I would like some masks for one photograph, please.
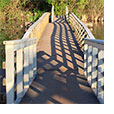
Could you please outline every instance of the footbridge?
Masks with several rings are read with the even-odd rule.
[[[104,103],[104,41],[95,39],[90,31],[77,17],[73,12],[68,12],[68,7],[66,6],[66,16],[54,16],[54,7],[53,5],[51,13],[47,12],[42,15],[28,30],[25,34],[21,40],[4,41],[6,56],[6,104],[18,104],[16,103],[24,104],[95,104]]]

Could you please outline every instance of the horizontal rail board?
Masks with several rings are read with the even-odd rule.
[[[104,50],[104,40],[89,39],[85,38],[84,41],[85,39],[85,44],[92,45],[90,46],[97,47],[99,49]]]

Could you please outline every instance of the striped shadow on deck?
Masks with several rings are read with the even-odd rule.
[[[83,54],[80,49],[77,42],[75,35],[72,30],[70,26],[70,25],[65,22],[64,18],[57,18],[55,22],[53,24],[49,23],[46,27],[40,40],[37,48],[38,52],[37,55],[38,69],[38,73],[35,79],[30,87],[28,91],[23,98],[21,102],[21,104],[99,104],[97,98],[94,94],[85,77],[84,76],[84,65],[83,63],[84,59]]]

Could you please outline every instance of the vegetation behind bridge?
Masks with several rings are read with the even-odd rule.
[[[22,38],[26,28],[26,26],[29,22],[33,22],[37,20],[43,13],[47,11],[51,11],[51,6],[54,5],[55,7],[55,14],[58,15],[64,15],[65,13],[65,8],[66,4],[69,8],[69,11],[71,11],[75,13],[80,19],[84,19],[90,21],[97,21],[103,18],[104,16],[104,0],[0,0],[0,33],[2,34],[9,39],[15,39]]]
[[[70,11],[74,12],[80,19],[88,21],[96,21],[101,20],[104,16],[104,0],[0,0],[0,47],[3,47],[2,42],[4,40],[11,40],[18,39],[22,38],[22,37],[26,31],[27,28],[29,24],[34,22],[45,12],[51,11],[51,8],[53,4],[55,7],[55,15],[65,15],[65,6],[67,5]],[[2,56],[1,54],[0,57]]]

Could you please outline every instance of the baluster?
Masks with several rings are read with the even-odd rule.
[[[84,74],[87,78],[87,65],[88,67],[87,63],[88,53],[88,44],[85,44],[84,47]]]
[[[30,45],[29,48],[29,66],[30,70],[29,68],[30,72],[29,70],[29,76],[30,80],[29,81],[29,86],[31,84],[33,77],[33,45]]]
[[[24,48],[24,94],[26,92],[29,87],[29,68],[30,70],[29,61],[29,47],[30,46]]]
[[[88,62],[87,60],[88,64],[87,71],[87,75],[88,83],[91,85],[92,72],[92,46],[89,46],[88,49]]]
[[[33,68],[34,72],[34,79],[36,74],[37,74],[37,52],[36,48],[36,44],[35,42],[33,49],[34,47],[34,62],[33,60],[34,70]]]
[[[7,100],[7,104],[11,104],[14,103],[14,75],[15,77],[14,71],[15,73],[14,64],[14,46],[12,45],[6,45],[6,49],[5,47],[6,51],[6,90]]]
[[[98,63],[98,48],[93,47],[92,56],[93,56],[92,67],[92,86],[91,86],[95,94],[97,95],[97,83],[98,73],[97,75],[98,71],[97,69]]]
[[[17,99],[21,98],[23,95],[23,49],[19,49],[21,50],[17,50],[17,60],[16,58],[17,62],[16,60],[17,74]],[[22,45],[21,43],[20,45]]]
[[[100,50],[98,54],[98,98],[101,103],[104,103],[104,51],[102,50]]]
[[[66,5],[66,20],[68,23],[68,7]]]

